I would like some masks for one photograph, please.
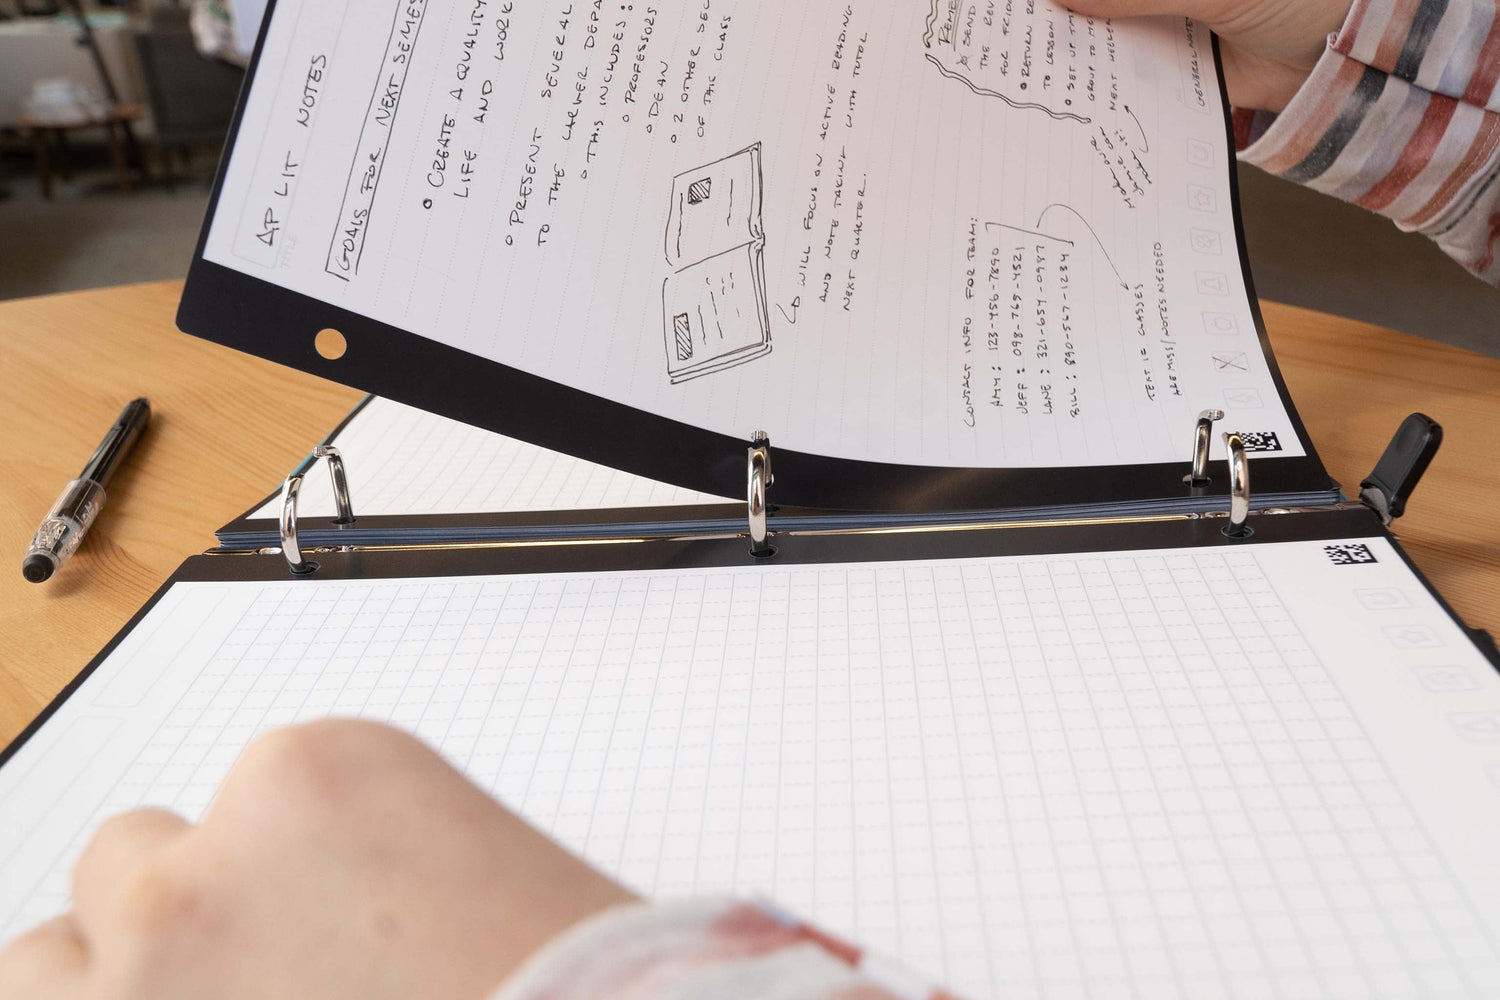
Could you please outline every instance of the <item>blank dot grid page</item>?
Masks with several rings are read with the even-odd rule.
[[[382,719],[418,734],[499,799],[603,870],[652,898],[731,892],[764,896],[972,997],[1492,997],[1500,994],[1499,889],[1492,845],[1500,814],[1500,678],[1383,539],[1073,555],[557,575],[256,583],[178,583],[0,774],[0,938],[65,908],[67,870],[102,818],[147,803],[199,816],[245,743],[262,729],[334,714]]]
[[[369,400],[332,441],[345,460],[350,488],[359,515],[465,514],[648,507],[727,503],[725,499],[669,485],[522,442],[378,396]],[[315,474],[306,478],[297,504],[301,516],[332,517],[336,514],[329,477]],[[276,518],[280,503],[277,497],[251,513],[252,518]]]

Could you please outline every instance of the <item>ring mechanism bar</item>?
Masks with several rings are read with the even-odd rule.
[[[298,499],[303,479],[309,470],[321,459],[327,459],[336,509],[335,524],[351,524],[355,521],[348,487],[345,466],[340,453],[334,446],[324,444],[316,447],[284,481],[282,489],[279,529],[282,553],[294,575],[307,575],[317,570],[317,564],[304,558],[299,544],[296,521]]]

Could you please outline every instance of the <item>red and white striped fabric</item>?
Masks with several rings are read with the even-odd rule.
[[[768,906],[728,900],[695,900],[683,902],[629,905],[612,908],[559,936],[509,979],[490,1000],[581,1000],[607,996],[615,1000],[903,1000],[954,1000],[949,996],[890,962],[842,942]]]
[[[1476,275],[1500,285],[1500,28],[1496,0],[1356,0],[1342,28],[1334,34],[1310,77],[1281,114],[1240,113],[1235,117],[1242,159],[1276,174],[1388,216],[1404,230],[1422,232]]]

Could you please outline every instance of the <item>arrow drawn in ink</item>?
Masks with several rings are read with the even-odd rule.
[[[1053,203],[1044,208],[1038,217],[1036,225],[1039,230],[1047,213],[1055,208],[1063,209],[1073,214],[1089,231],[1124,290],[1129,291],[1130,287],[1120,274],[1101,239],[1084,216],[1067,204],[1061,203]]]
[[[1123,105],[1125,111],[1135,122],[1142,135],[1143,145],[1141,152],[1146,153],[1150,152],[1149,140],[1145,130],[1139,119],[1131,109],[1128,104]]]

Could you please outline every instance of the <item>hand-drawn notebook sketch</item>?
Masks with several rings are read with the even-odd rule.
[[[749,362],[772,351],[764,261],[765,240],[762,221],[761,147],[758,143],[730,156],[675,176],[665,239],[666,262],[675,270],[663,283],[663,306],[667,372],[673,384]]]

